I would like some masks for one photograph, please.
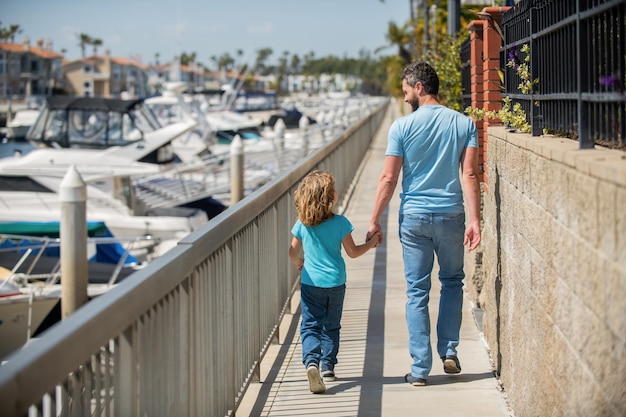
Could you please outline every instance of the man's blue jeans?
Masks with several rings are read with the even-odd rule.
[[[341,321],[346,288],[345,284],[330,288],[322,288],[301,284],[301,325],[300,329],[303,363],[307,367],[312,363],[318,364],[321,370],[333,370],[337,360],[337,355],[339,348]]]
[[[463,293],[462,291],[464,275],[463,267],[465,218],[464,214],[420,214],[399,216],[399,235],[403,250],[404,268],[407,285],[407,295],[406,314],[409,336],[409,349],[413,362],[411,369],[412,376],[426,379],[432,368],[432,352],[430,340],[430,319],[428,305],[431,286],[431,275],[434,263],[434,255],[437,254],[441,287],[437,325],[437,350],[440,357],[457,354],[456,348],[459,343],[459,335],[462,316]]]

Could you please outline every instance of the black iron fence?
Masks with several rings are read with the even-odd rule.
[[[626,81],[626,0],[522,0],[503,15],[502,26],[504,40],[500,58],[505,74],[505,90],[504,95],[521,104],[532,127],[533,135],[539,135],[545,129],[549,132],[577,139],[581,148],[590,148],[597,144],[626,150],[626,92],[624,88]],[[530,80],[530,91],[522,92],[519,85]],[[524,63],[529,68],[526,74]]]

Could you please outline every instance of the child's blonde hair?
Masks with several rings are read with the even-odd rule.
[[[308,174],[300,183],[295,192],[295,207],[298,218],[305,226],[315,226],[322,223],[331,217],[335,198],[335,181],[333,176],[330,172],[316,170]]]

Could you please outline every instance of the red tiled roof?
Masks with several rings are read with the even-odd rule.
[[[27,51],[23,44],[19,44],[11,43],[0,42],[0,50],[2,50],[13,53],[31,53],[42,58],[47,59],[63,58],[65,55],[58,53],[48,50],[40,48],[36,46],[30,46]]]
[[[137,67],[143,69],[147,68],[148,66],[139,62],[132,60],[124,58],[115,57],[111,57],[111,62],[115,63],[119,65],[129,65]],[[85,62],[93,64],[96,64],[96,61],[104,61],[106,57],[102,55],[94,55],[82,58],[68,62],[66,65],[76,62]]]

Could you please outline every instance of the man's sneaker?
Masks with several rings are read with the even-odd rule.
[[[333,370],[323,370],[322,373],[322,378],[324,382],[332,382],[336,380],[335,374]]]
[[[310,364],[307,368],[307,378],[309,383],[310,391],[315,394],[322,393],[326,390],[326,388],[320,376],[318,366],[314,364]]]
[[[410,372],[405,375],[405,381],[409,383],[414,386],[425,386],[426,384],[426,379],[413,376]]]
[[[461,368],[460,363],[457,357],[457,356],[450,355],[443,358],[442,357],[443,363],[444,372],[448,374],[457,374],[461,372]]]

